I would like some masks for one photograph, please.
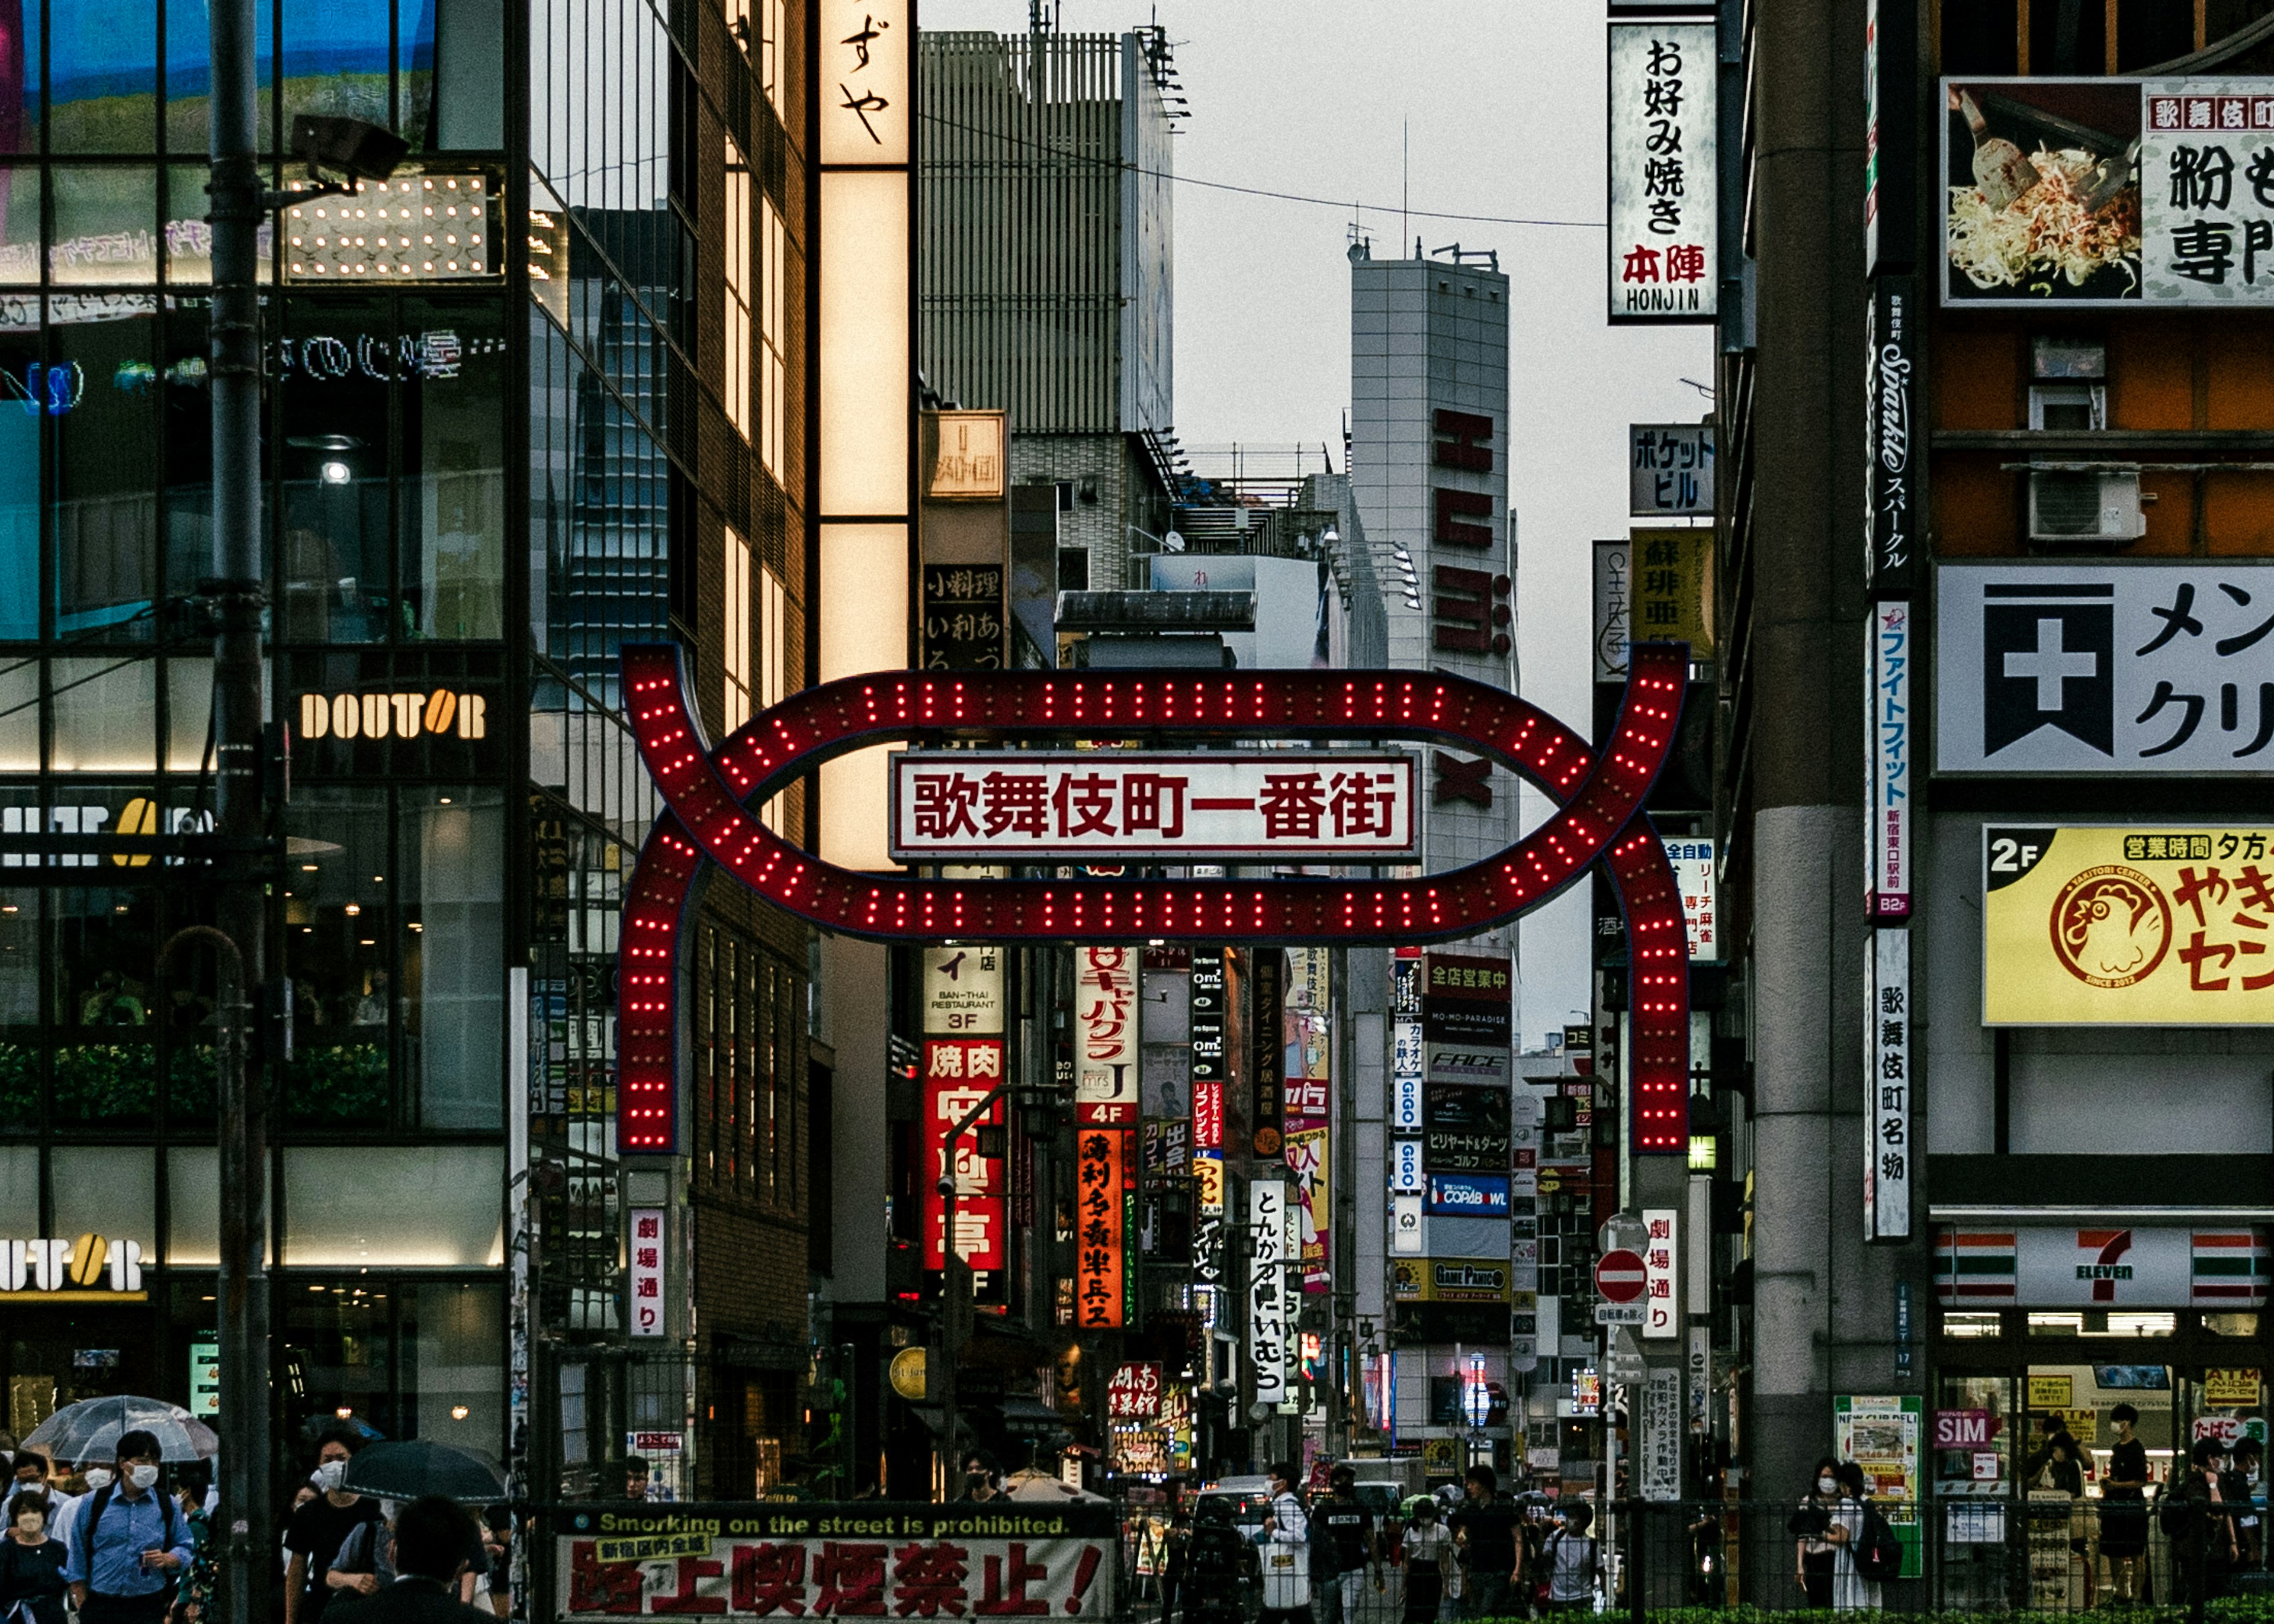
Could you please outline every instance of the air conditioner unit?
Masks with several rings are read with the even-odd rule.
[[[2071,545],[2120,544],[2135,540],[2144,533],[2139,475],[2136,470],[2037,468],[2029,471],[2029,535],[2035,542]]]

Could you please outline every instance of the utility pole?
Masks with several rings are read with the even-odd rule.
[[[215,574],[203,589],[215,616],[214,732],[217,755],[216,823],[224,855],[216,905],[216,923],[239,956],[238,999],[226,1008],[220,1032],[219,1297],[222,1549],[219,1580],[225,1624],[262,1624],[269,1589],[272,1476],[269,1282],[266,1269],[266,1091],[252,1079],[252,1003],[264,986],[265,884],[252,853],[265,832],[262,802],[262,583],[259,476],[261,389],[257,244],[265,193],[256,159],[255,0],[210,0],[210,214],[213,274],[209,320]]]

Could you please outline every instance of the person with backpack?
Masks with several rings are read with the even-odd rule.
[[[188,1568],[193,1556],[191,1530],[171,1496],[158,1489],[161,1447],[153,1433],[139,1429],[122,1432],[116,1446],[117,1474],[77,1507],[64,1574],[82,1624],[161,1624],[170,1607],[177,1576]]]
[[[1882,1605],[1879,1576],[1882,1564],[1873,1537],[1887,1527],[1884,1516],[1866,1499],[1861,1467],[1851,1460],[1837,1465],[1838,1494],[1830,1512],[1827,1537],[1839,1550],[1834,1562],[1832,1605],[1834,1610],[1879,1610]]]
[[[1238,1624],[1244,1613],[1239,1593],[1249,1575],[1254,1553],[1237,1530],[1231,1500],[1222,1495],[1203,1495],[1194,1507],[1180,1591],[1185,1624]]]
[[[1542,1593],[1539,1598],[1547,1613],[1590,1612],[1600,1565],[1598,1543],[1589,1533],[1593,1515],[1591,1505],[1577,1500],[1562,1511],[1560,1524],[1547,1535],[1541,1548],[1540,1564],[1543,1573]]]
[[[2170,1544],[2173,1604],[2189,1606],[2199,1592],[2206,1599],[2222,1595],[2235,1553],[2235,1533],[2219,1488],[2218,1476],[2225,1448],[2216,1438],[2203,1438],[2194,1445],[2187,1470],[2167,1485],[2157,1520]]]

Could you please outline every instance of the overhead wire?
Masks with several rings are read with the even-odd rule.
[[[1391,209],[1352,199],[1337,199],[1201,178],[1081,154],[999,130],[988,129],[928,112],[921,114],[922,120],[1001,141],[1038,149],[1055,158],[1186,185],[1352,212],[1396,213],[1414,217],[1463,222],[1600,230],[1608,229],[1607,222],[1505,216],[1424,209]]]

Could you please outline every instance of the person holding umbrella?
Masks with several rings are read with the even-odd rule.
[[[160,1445],[154,1434],[139,1429],[120,1434],[116,1446],[116,1478],[94,1491],[78,1510],[64,1574],[82,1624],[156,1624],[165,1618],[172,1598],[174,1578],[189,1566],[192,1554],[190,1529],[169,1495],[158,1491]]]
[[[318,1466],[313,1479],[320,1493],[293,1513],[285,1542],[290,1555],[285,1590],[285,1624],[316,1624],[333,1594],[328,1574],[348,1537],[358,1524],[379,1517],[380,1507],[344,1485],[350,1463],[361,1444],[360,1437],[344,1428],[328,1429],[318,1440]]]

